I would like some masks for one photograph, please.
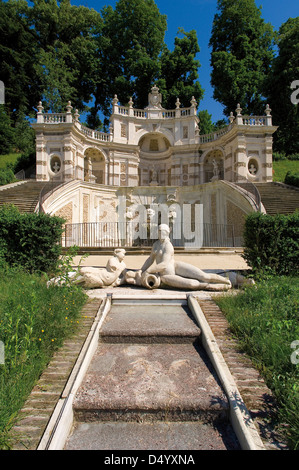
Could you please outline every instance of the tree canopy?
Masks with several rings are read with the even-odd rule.
[[[46,111],[59,112],[64,111],[67,101],[71,101],[74,108],[87,113],[87,125],[96,129],[103,127],[102,116],[107,120],[111,112],[112,99],[116,93],[123,106],[133,97],[134,107],[144,108],[147,104],[149,90],[155,83],[161,90],[164,108],[173,109],[178,97],[182,106],[189,107],[192,96],[199,105],[204,93],[199,80],[200,63],[198,57],[200,51],[196,30],[186,31],[179,27],[171,50],[165,43],[165,33],[167,29],[167,17],[160,12],[154,0],[117,0],[115,7],[107,6],[98,11],[84,6],[73,6],[69,0],[9,0],[0,2],[0,79],[5,85],[5,105],[0,105],[0,116],[3,127],[0,147],[11,148],[9,142],[19,135],[19,145],[13,144],[14,148],[22,148],[21,129],[27,129],[29,124],[23,120],[33,113],[40,99]],[[275,148],[286,153],[299,152],[299,129],[298,106],[291,102],[292,83],[299,79],[299,18],[291,18],[275,33],[271,24],[265,22],[254,0],[218,0],[209,43],[211,50],[211,81],[214,99],[223,105],[225,117],[240,104],[244,114],[263,114],[267,102],[271,105],[274,124],[281,126],[274,136]],[[203,129],[219,128],[223,123],[212,124],[209,114],[203,110],[201,117]],[[8,131],[9,127],[18,128],[17,132]]]
[[[21,106],[28,115],[41,98],[45,109],[55,112],[64,111],[67,101],[71,100],[73,107],[78,108],[79,112],[89,109],[88,123],[94,127],[100,126],[98,111],[109,117],[113,97],[116,93],[121,103],[126,104],[132,96],[135,108],[147,106],[148,91],[157,81],[165,93],[165,103],[172,103],[173,108],[179,92],[182,96],[182,104],[188,106],[193,94],[199,101],[203,93],[197,80],[199,63],[196,57],[199,50],[195,31],[188,32],[180,31],[183,36],[175,39],[174,51],[170,52],[166,46],[164,39],[167,23],[166,16],[161,14],[154,0],[118,0],[114,8],[106,6],[99,12],[83,6],[72,6],[69,0],[33,0],[30,4],[24,0],[10,0],[0,3],[0,29],[2,40],[0,47],[1,57],[0,78],[6,85],[6,96],[7,112],[13,113]]]
[[[288,19],[280,28],[277,37],[278,55],[274,58],[272,68],[267,81],[267,93],[268,99],[271,104],[273,119],[274,124],[280,126],[274,138],[275,150],[289,154],[299,152],[299,108],[298,103],[292,101],[292,95],[295,91],[292,85],[295,81],[295,89],[299,88],[299,48],[299,17]]]
[[[224,114],[228,116],[234,110],[239,102],[245,114],[264,114],[265,102],[264,93],[265,85],[274,55],[273,49],[274,45],[274,36],[272,24],[265,23],[261,16],[261,10],[256,5],[254,0],[218,0],[218,11],[215,15],[209,44],[212,49],[211,56],[211,64],[212,68],[211,83],[214,89],[213,97],[224,106]]]

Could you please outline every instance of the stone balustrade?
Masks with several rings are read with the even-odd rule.
[[[42,115],[43,123],[48,124],[66,123],[66,114],[64,113],[50,114],[50,113],[48,114],[44,114]]]
[[[98,131],[93,130],[81,124],[79,125],[81,131],[86,137],[94,139],[100,141],[105,142],[109,142],[110,138],[110,134],[109,133],[105,133]]]
[[[88,128],[79,122],[79,114],[77,110],[73,115],[70,101],[68,104],[66,113],[43,113],[43,107],[41,101],[38,107],[37,119],[37,123],[50,124],[57,124],[72,123],[87,137],[98,141],[105,142],[113,141],[113,134],[96,131]],[[199,135],[198,138],[200,144],[203,144],[216,141],[231,130],[234,125],[250,127],[257,126],[272,126],[272,121],[271,110],[268,104],[266,107],[264,116],[256,116],[242,115],[242,110],[238,103],[236,111],[236,118],[232,112],[229,119],[230,124],[223,128],[212,133]],[[165,120],[172,119],[180,119],[191,116],[196,116],[197,110],[192,100],[192,106],[187,108],[181,108],[179,100],[177,100],[176,109],[171,110],[157,109],[157,115],[154,117]],[[153,117],[147,109],[139,109],[133,108],[133,103],[131,99],[129,106],[122,106],[117,103],[117,96],[113,101],[113,113],[117,115],[126,116],[142,120],[150,119]]]
[[[207,134],[203,134],[199,136],[200,143],[205,143],[212,142],[216,140],[217,140],[228,132],[232,128],[232,124],[229,124],[229,125],[212,133]]]
[[[243,125],[254,126],[265,126],[266,124],[266,117],[264,116],[243,116]]]

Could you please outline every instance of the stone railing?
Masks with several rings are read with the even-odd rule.
[[[246,177],[232,170],[230,170],[225,172],[225,177],[222,179],[225,181],[232,185],[232,184],[238,186],[241,190],[247,194],[253,202],[257,211],[262,212],[262,206],[261,197],[258,189],[256,185]]]
[[[199,136],[199,139],[200,143],[205,143],[212,142],[219,139],[220,138],[231,130],[232,126],[232,124],[229,124],[229,125],[223,128],[211,133],[207,134],[203,134]]]
[[[78,123],[80,131],[87,137],[90,138],[100,141],[105,142],[109,142],[110,140],[110,135],[111,134],[93,130],[87,127],[80,123]]]
[[[58,113],[54,114],[51,113],[47,114],[43,114],[42,117],[43,123],[48,124],[66,123],[66,114],[64,113]]]
[[[229,118],[230,124],[223,128],[217,131],[207,134],[199,135],[199,143],[203,144],[211,142],[217,140],[230,131],[235,125],[248,126],[259,126],[257,127],[266,126],[272,126],[272,121],[271,110],[268,104],[265,110],[266,116],[244,116],[241,114],[241,110],[239,103],[236,112],[237,113],[236,117],[231,113]]]
[[[194,115],[193,109],[195,109],[191,107],[189,108],[181,108],[170,110],[160,109],[158,114],[160,119],[171,119],[184,117]],[[138,109],[130,107],[126,107],[115,105],[114,112],[123,116],[131,116],[138,119],[146,119],[149,117],[149,113],[143,109]]]

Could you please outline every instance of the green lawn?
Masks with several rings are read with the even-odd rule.
[[[238,339],[244,351],[250,356],[276,398],[279,408],[279,421],[281,429],[286,434],[291,449],[299,449],[299,320],[299,277],[274,277],[267,280],[257,281],[256,285],[245,289],[237,295],[228,294],[214,299],[225,315],[233,332]]]
[[[11,154],[1,155],[0,156],[0,169],[4,169],[6,167],[7,163],[12,163],[13,165],[21,154],[19,153],[9,153]]]
[[[0,450],[10,448],[10,437],[9,432],[19,411],[31,390],[52,356],[54,351],[62,345],[64,339],[74,332],[80,317],[81,309],[86,300],[86,296],[81,289],[76,288],[52,286],[48,288],[45,279],[36,275],[32,275],[15,269],[0,269],[0,339],[4,345],[5,358],[4,364],[0,364]]]
[[[282,161],[273,161],[273,181],[282,182],[284,182],[285,176],[288,171],[293,171],[291,172],[299,171],[299,161],[280,160]]]

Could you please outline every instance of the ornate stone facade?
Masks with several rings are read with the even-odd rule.
[[[144,110],[134,109],[132,100],[125,106],[120,106],[116,95],[113,100],[110,122],[110,133],[103,133],[89,129],[80,123],[78,112],[73,113],[70,101],[67,106],[67,112],[63,114],[44,114],[41,102],[38,107],[37,122],[33,124],[36,134],[36,146],[37,180],[59,179],[66,181],[74,179],[112,186],[132,187],[137,186],[190,186],[206,183],[216,179],[235,181],[239,178],[257,182],[272,180],[272,136],[277,128],[273,126],[269,105],[265,111],[265,116],[243,116],[239,104],[236,110],[236,116],[231,113],[229,126],[206,136],[200,133],[200,124],[197,114],[197,103],[192,97],[189,108],[182,108],[178,99],[174,110],[162,109],[162,98],[157,87],[153,87],[149,95],[149,104]]]
[[[189,108],[182,108],[178,99],[173,110],[162,109],[162,98],[157,87],[153,87],[149,95],[149,104],[144,110],[135,109],[131,98],[127,106],[120,106],[116,95],[113,99],[109,133],[103,133],[89,129],[79,122],[79,113],[68,103],[66,113],[58,114],[44,114],[41,102],[38,107],[37,122],[33,124],[36,134],[36,179],[42,181],[58,180],[65,183],[50,195],[43,204],[43,210],[48,213],[64,215],[67,219],[65,243],[87,246],[119,246],[124,235],[120,233],[125,224],[127,243],[131,243],[131,222],[135,223],[141,204],[145,211],[152,211],[152,206],[162,204],[169,206],[173,204],[179,214],[186,203],[191,209],[191,231],[197,223],[196,207],[201,206],[201,222],[204,226],[210,243],[217,239],[221,245],[223,239],[232,247],[241,244],[245,214],[263,209],[251,183],[272,181],[272,136],[278,127],[273,126],[270,107],[266,107],[265,116],[243,116],[239,104],[235,115],[231,114],[228,126],[208,135],[201,134],[196,101],[192,97]],[[126,208],[121,207],[124,199]],[[120,217],[122,209],[125,213]],[[220,227],[223,233],[219,235]]]

